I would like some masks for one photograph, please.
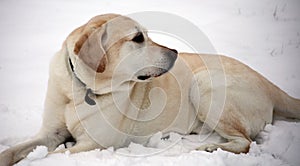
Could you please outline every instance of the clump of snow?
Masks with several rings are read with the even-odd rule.
[[[27,157],[27,159],[31,160],[40,159],[44,158],[48,153],[48,148],[44,146],[38,146],[32,151],[34,152],[29,153]]]
[[[155,134],[149,139],[148,144],[149,146],[154,147],[158,147],[158,145],[161,141],[163,136],[162,137],[162,132],[158,132]]]
[[[48,153],[48,148],[44,146],[37,146],[34,150],[27,155],[27,157],[15,165],[20,166],[25,166],[30,164],[30,163],[35,161],[36,160],[41,159],[46,157]]]
[[[300,131],[299,123],[297,122],[275,121],[276,128],[273,128],[274,131],[270,132],[270,130],[266,132],[269,132],[267,140],[261,150],[263,152],[272,154],[275,158],[278,158],[283,160],[294,165],[300,165],[299,153],[300,145],[300,139],[299,135]],[[281,146],[280,142],[283,142],[284,140],[285,146]],[[264,131],[260,134],[262,134],[266,131]],[[272,145],[277,145],[278,146],[274,146]]]

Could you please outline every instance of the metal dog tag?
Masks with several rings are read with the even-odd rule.
[[[87,91],[85,97],[85,102],[90,105],[92,106],[97,104],[96,103],[92,98],[91,99],[89,95],[93,92],[92,91],[91,89],[87,89]]]

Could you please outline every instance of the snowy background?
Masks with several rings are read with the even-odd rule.
[[[229,0],[225,1],[207,0],[164,1],[158,0],[147,1],[143,0],[90,0],[84,1],[76,0],[53,0],[49,1],[33,0],[20,1],[16,0],[0,0],[0,6],[0,107],[0,151],[29,138],[35,134],[41,125],[43,106],[47,84],[49,63],[51,58],[60,48],[66,36],[75,28],[83,24],[95,15],[109,13],[127,14],[144,11],[163,11],[182,16],[194,24],[205,33],[219,53],[233,57],[247,64],[263,75],[289,94],[300,99],[300,0],[260,0],[255,2],[251,0]],[[26,159],[17,165],[139,165],[266,165],[300,165],[299,151],[300,147],[300,123],[277,120],[271,125],[267,125],[252,145],[248,154],[242,154],[238,155],[219,150],[213,153],[194,151],[188,152],[188,139],[183,139],[174,146],[163,153],[144,157],[130,157],[117,153],[137,155],[163,148],[177,138],[182,136],[173,133],[168,140],[161,140],[159,134],[151,140],[153,147],[146,147],[136,144],[132,144],[127,148],[116,150],[111,148],[107,150],[97,150],[75,154],[58,154],[44,157],[47,151],[44,147],[39,147]],[[186,51],[184,47],[168,42],[162,37],[155,37],[154,41],[182,51]]]

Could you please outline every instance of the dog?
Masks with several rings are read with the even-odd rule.
[[[0,154],[0,165],[11,165],[21,160],[38,145],[47,146],[50,153],[59,153],[67,150],[73,153],[111,147],[117,148],[128,146],[130,142],[145,144],[152,135],[160,131],[165,134],[172,132],[177,132],[181,134],[200,133],[199,127],[205,126],[216,132],[228,142],[223,143],[205,144],[197,149],[211,152],[219,148],[235,153],[247,153],[252,139],[263,129],[265,125],[272,122],[274,113],[290,118],[300,119],[300,100],[291,97],[252,69],[238,61],[222,55],[195,54],[189,53],[178,53],[175,49],[171,49],[153,42],[147,35],[146,29],[130,18],[115,14],[107,14],[94,17],[84,25],[74,30],[67,38],[63,44],[61,49],[53,58],[50,65],[50,73],[44,111],[42,127],[38,133],[33,139],[10,148]],[[75,145],[66,149],[53,152],[59,145],[71,138],[76,141]]]

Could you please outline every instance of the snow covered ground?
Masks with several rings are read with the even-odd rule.
[[[0,5],[0,93],[0,151],[29,138],[37,132],[41,124],[43,105],[47,84],[49,62],[54,53],[59,50],[62,43],[67,35],[75,28],[84,23],[93,16],[105,13],[114,13],[127,14],[144,11],[163,11],[181,16],[193,23],[205,33],[219,53],[233,57],[247,64],[266,77],[292,96],[300,98],[300,17],[300,0],[262,0],[255,2],[251,0],[229,0],[225,1],[209,0],[163,1],[130,0],[126,1],[119,0],[109,1],[90,0],[84,2],[79,0],[67,1],[53,0],[49,1],[31,0],[24,1],[12,0],[1,0]],[[153,137],[148,147],[132,143],[129,147],[120,149],[95,150],[76,154],[56,154],[45,157],[47,151],[46,147],[39,147],[17,165],[140,165],[260,165],[300,165],[299,151],[300,147],[300,123],[277,120],[271,125],[267,125],[265,129],[252,144],[249,153],[237,155],[220,150],[213,153],[197,151],[190,151],[193,144],[194,136],[185,137],[178,142],[174,141],[184,136],[173,133],[168,140],[162,140],[159,133]],[[163,37],[155,36],[155,41],[177,49],[186,52],[185,48],[168,41]],[[165,149],[175,142],[177,143],[159,154],[160,149]],[[151,152],[154,155],[143,156],[143,154]]]

